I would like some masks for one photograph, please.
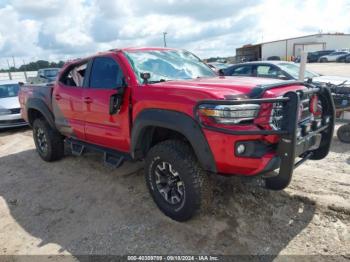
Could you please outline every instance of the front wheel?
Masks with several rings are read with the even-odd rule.
[[[174,140],[167,140],[154,146],[148,153],[146,159],[145,175],[146,183],[155,202],[163,213],[173,219],[179,221],[185,221],[191,218],[198,210],[207,208],[210,204],[212,194],[211,183],[208,174],[201,169],[190,147],[185,142]]]
[[[337,132],[337,136],[340,141],[344,143],[350,143],[350,124],[345,124],[347,125],[344,125],[340,127],[339,128]]]
[[[63,137],[47,123],[44,119],[39,118],[34,121],[33,126],[33,136],[37,152],[42,159],[49,162],[61,159],[64,155],[64,144]]]

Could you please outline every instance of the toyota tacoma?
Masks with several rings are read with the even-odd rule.
[[[67,62],[54,83],[42,85],[22,85],[19,96],[22,116],[33,127],[33,136],[38,154],[45,161],[60,160],[64,155],[64,144],[69,145],[74,155],[81,155],[88,150],[102,151],[106,163],[118,168],[125,160],[134,161],[145,160],[145,179],[151,195],[162,212],[176,221],[188,221],[199,209],[207,207],[211,199],[210,178],[213,174],[232,176],[260,177],[264,181],[267,189],[282,190],[290,183],[294,169],[305,161],[322,159],[328,154],[334,129],[334,105],[329,90],[310,83],[257,78],[219,76],[197,57],[188,51],[166,48],[129,48],[115,49],[88,57]]]

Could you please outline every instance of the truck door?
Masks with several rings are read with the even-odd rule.
[[[55,123],[60,132],[69,137],[73,137],[81,140],[85,140],[84,127],[83,100],[83,96],[85,73],[88,65],[88,61],[83,61],[83,62],[69,66],[61,75],[53,91],[52,101],[52,105],[55,118]]]
[[[88,88],[84,89],[84,93],[83,97],[85,118],[85,133],[86,141],[95,144],[125,152],[129,152],[130,133],[129,124],[129,91],[125,83],[124,73],[116,56],[102,56],[93,58],[89,80]]]

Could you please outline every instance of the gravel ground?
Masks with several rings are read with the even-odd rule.
[[[340,143],[335,136],[331,152],[325,160],[315,162],[309,161],[296,170],[292,183],[286,190],[278,192],[268,191],[237,178],[225,178],[219,177],[215,179],[215,199],[209,212],[198,216],[186,223],[174,222],[161,213],[151,199],[144,182],[142,164],[128,163],[116,170],[104,166],[101,160],[102,156],[97,154],[88,154],[84,157],[76,157],[69,155],[62,160],[54,163],[47,163],[41,160],[34,150],[31,129],[0,132],[0,254],[79,254],[268,254],[275,256],[279,254],[317,254],[336,255],[345,260],[350,258],[350,145]]]
[[[349,77],[350,75],[350,63],[309,63],[306,65],[306,69],[325,75],[333,75]]]

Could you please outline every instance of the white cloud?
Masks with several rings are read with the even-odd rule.
[[[350,33],[350,28],[348,15],[350,11],[350,0],[329,1],[317,0],[302,1],[254,0],[239,1],[235,0],[222,0],[214,2],[210,0],[152,0],[146,1],[134,0],[13,0],[0,4],[0,67],[6,67],[6,58],[14,56],[18,59],[18,64],[23,58],[27,61],[37,59],[64,59],[82,56],[103,50],[118,47],[150,45],[160,47],[163,43],[163,31],[168,32],[167,41],[169,46],[187,49],[203,57],[225,55],[234,55],[236,47],[249,43],[274,40],[308,34],[317,33],[320,29],[324,32],[341,32]]]

